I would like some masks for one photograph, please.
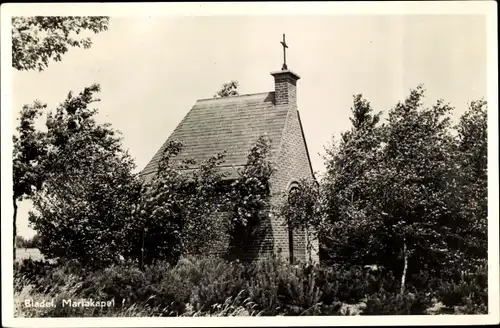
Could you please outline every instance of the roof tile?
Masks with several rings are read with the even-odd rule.
[[[150,175],[156,171],[161,154],[170,141],[176,139],[184,143],[185,148],[175,159],[182,160],[191,158],[199,162],[226,150],[225,163],[221,166],[228,167],[240,167],[245,165],[250,148],[260,136],[265,134],[271,139],[271,158],[274,156],[279,146],[288,111],[286,107],[274,106],[274,92],[261,93],[224,98],[199,99],[176,128],[171,135],[141,172],[141,175]]]

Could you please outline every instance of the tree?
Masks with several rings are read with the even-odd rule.
[[[69,47],[73,46],[88,48],[92,45],[89,37],[76,39],[73,34],[79,34],[83,31],[90,31],[97,33],[108,29],[109,17],[79,17],[37,16],[35,17],[12,17],[12,64],[14,69],[21,70],[42,70],[46,68],[50,59],[60,61],[63,54],[67,52]],[[33,195],[34,191],[40,187],[43,180],[40,170],[36,167],[44,155],[43,145],[37,144],[42,139],[34,128],[34,121],[43,111],[46,106],[36,101],[32,106],[23,106],[20,117],[20,124],[17,129],[20,134],[19,138],[14,135],[13,178],[13,187],[14,191],[13,200],[14,211],[13,222],[14,260],[16,256],[15,244],[17,228],[17,202]]]
[[[470,258],[467,262],[473,265],[477,265],[477,261],[486,259],[487,255],[487,225],[488,207],[487,200],[488,196],[487,175],[487,103],[482,100],[471,102],[468,110],[460,119],[459,123],[456,127],[458,133],[457,142],[457,163],[459,163],[458,172],[460,173],[461,197],[462,210],[461,215],[468,223],[464,233],[468,236],[464,240],[466,251]]]
[[[232,81],[223,84],[220,90],[216,92],[213,96],[213,98],[222,98],[234,96],[238,96],[239,94],[238,90],[237,89],[239,85],[238,81],[236,81],[232,80]]]
[[[456,219],[458,204],[456,196],[457,187],[454,168],[453,140],[449,115],[453,109],[440,100],[431,108],[424,108],[421,103],[424,93],[423,86],[418,86],[403,103],[398,103],[389,113],[389,119],[384,131],[384,146],[377,170],[373,174],[374,178],[370,179],[374,186],[373,190],[378,197],[378,213],[382,213],[381,220],[384,226],[384,233],[388,234],[395,249],[400,249],[399,256],[403,263],[402,268],[401,289],[403,293],[408,270],[430,271],[434,276],[439,276],[445,268],[458,260],[454,245],[459,238],[460,224]],[[412,262],[415,267],[419,263],[418,267],[409,268]]]
[[[109,17],[97,16],[82,17],[74,16],[34,16],[32,17],[12,17],[12,64],[14,69],[21,70],[33,70],[37,69],[41,71],[47,67],[50,60],[61,61],[63,55],[67,52],[70,47],[79,47],[90,48],[92,44],[90,37],[83,37],[79,34],[83,32],[99,33],[108,29]]]
[[[39,246],[40,238],[38,234],[35,234],[32,238],[27,240],[27,246],[30,248],[39,248]]]
[[[350,118],[352,125],[351,129],[342,134],[339,142],[334,142],[327,152],[325,160],[326,168],[326,173],[321,182],[325,209],[325,221],[321,231],[323,235],[322,246],[327,262],[346,262],[359,264],[366,263],[372,264],[378,259],[378,251],[382,246],[381,241],[373,237],[374,233],[374,227],[370,220],[371,216],[368,199],[369,199],[370,181],[366,179],[368,173],[377,165],[382,139],[382,130],[377,126],[381,113],[376,114],[368,101],[359,94],[353,97],[352,117]]]
[[[35,120],[40,117],[46,105],[36,102],[32,105],[24,105],[18,118],[19,124],[16,128],[17,134],[13,136],[13,206],[14,210],[13,215],[14,260],[16,256],[15,244],[17,232],[17,216],[18,202],[26,198],[33,196],[35,192],[41,188],[44,177],[44,163],[47,146],[45,143],[45,134],[35,129]]]
[[[268,216],[271,209],[270,198],[270,189],[269,180],[276,169],[274,164],[269,159],[271,147],[271,140],[265,135],[259,137],[249,151],[247,158],[247,162],[242,170],[238,172],[239,177],[233,181],[226,196],[225,203],[225,209],[228,216],[230,232],[230,253],[235,250],[240,251],[241,244],[248,247],[249,243],[261,242],[264,238],[263,235],[267,233],[266,228],[262,225],[263,221],[263,217]]]
[[[463,260],[462,246],[465,235],[466,220],[459,215],[461,205],[457,160],[449,115],[453,108],[441,101],[428,108],[421,105],[425,90],[420,86],[410,92],[409,96],[390,110],[387,122],[379,126],[368,124],[351,130],[347,138],[343,139],[338,147],[330,149],[327,165],[328,171],[324,181],[328,199],[326,209],[327,218],[331,226],[331,253],[336,259],[361,264],[380,264],[401,275],[401,293],[405,290],[407,277],[419,273],[426,272],[435,277],[445,276]]]
[[[249,225],[253,228],[259,223],[258,218],[268,203],[266,196],[269,192],[267,180],[272,172],[271,167],[265,158],[269,150],[269,140],[261,137],[251,149],[248,158],[248,163],[240,173],[240,178],[232,182],[226,179],[227,175],[219,170],[224,161],[224,153],[210,157],[200,163],[190,160],[181,161],[174,158],[184,150],[182,141],[173,140],[164,148],[157,172],[145,184],[140,201],[134,212],[134,219],[128,229],[130,234],[126,239],[129,245],[129,256],[138,259],[141,267],[159,260],[166,260],[175,264],[181,255],[206,254],[213,252],[224,252],[227,240],[234,235],[234,231],[241,227],[247,232]]]
[[[225,232],[218,215],[222,203],[220,190],[220,185],[224,175],[219,172],[218,167],[223,161],[223,153],[212,157],[201,163],[197,163],[191,160],[185,161],[178,161],[174,159],[183,149],[182,142],[173,140],[164,149],[157,172],[145,185],[138,205],[134,212],[134,219],[129,229],[130,235],[126,237],[129,244],[129,255],[139,260],[141,267],[145,264],[150,264],[157,260],[166,260],[175,264],[181,255],[194,254],[200,254],[214,246]]]
[[[312,262],[312,249],[313,241],[319,241],[321,235],[325,232],[323,218],[323,203],[321,186],[314,179],[302,179],[298,184],[297,188],[291,190],[290,193],[284,192],[281,200],[275,210],[276,214],[280,217],[284,218],[284,223],[286,228],[294,230],[300,229],[305,231],[307,253],[309,258],[309,262]]]
[[[38,248],[39,244],[38,245],[39,239],[39,237],[36,233],[33,237],[29,238],[25,238],[21,236],[16,236],[16,247],[19,248]]]
[[[351,131],[344,132],[341,136],[343,141],[347,142],[351,135],[356,132],[360,131],[365,130],[369,132],[373,130],[377,125],[380,122],[381,112],[374,114],[370,102],[363,98],[362,94],[358,94],[353,96],[353,106],[351,109],[352,115],[349,119],[352,125]]]
[[[91,85],[75,97],[70,91],[67,98],[54,112],[47,115],[45,142],[47,150],[43,164],[43,185],[33,198],[34,209],[30,214],[29,220],[40,236],[40,251],[49,258],[75,259],[87,265],[94,266],[104,265],[117,261],[119,254],[123,253],[124,227],[131,214],[132,205],[136,203],[140,190],[139,180],[131,173],[134,167],[132,159],[122,147],[120,134],[108,124],[98,124],[95,119],[98,110],[89,106],[98,100],[93,97],[100,89],[98,85]]]
[[[25,238],[21,236],[16,236],[16,240],[15,244],[16,248],[27,248],[27,242],[26,238]]]

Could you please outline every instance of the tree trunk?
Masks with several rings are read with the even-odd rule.
[[[312,264],[311,246],[311,242],[309,236],[309,232],[308,228],[305,229],[306,235],[306,245],[307,251],[309,262],[309,264]]]
[[[408,257],[406,241],[405,239],[403,247],[404,265],[401,281],[401,287],[400,294],[403,295],[405,288],[405,283],[407,271],[408,263]]]
[[[145,230],[143,227],[142,240],[141,252],[140,259],[140,271],[143,271],[144,269],[144,244],[145,234]]]
[[[16,197],[14,195],[13,198],[13,205],[14,209],[13,218],[13,259],[15,264],[16,258],[16,245],[17,227],[17,209],[18,209]]]

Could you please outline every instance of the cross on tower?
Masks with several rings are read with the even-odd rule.
[[[288,48],[288,47],[285,41],[285,34],[283,34],[283,41],[280,42],[283,47],[284,62],[282,68],[282,70],[286,70],[288,69],[286,63],[286,48]]]

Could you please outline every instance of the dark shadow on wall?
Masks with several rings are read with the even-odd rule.
[[[237,226],[230,237],[227,252],[225,256],[225,259],[230,261],[239,260],[243,262],[251,262],[263,257],[271,255],[273,251],[274,242],[273,231],[271,223],[271,218],[266,211],[253,226]]]

